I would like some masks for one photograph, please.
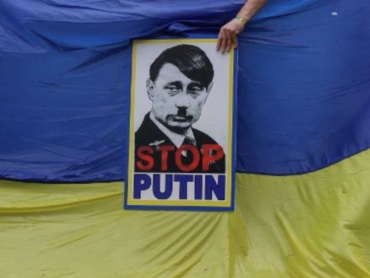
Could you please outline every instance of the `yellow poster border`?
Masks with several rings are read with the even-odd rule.
[[[229,135],[228,142],[228,154],[227,163],[227,182],[228,186],[227,197],[224,201],[211,201],[177,200],[176,201],[170,200],[141,200],[133,199],[133,187],[127,184],[127,192],[124,193],[127,194],[127,206],[171,207],[196,207],[200,208],[205,207],[224,208],[233,206],[233,192],[235,186],[233,184],[233,171],[232,167],[233,151],[234,106],[234,68],[235,52],[233,48],[228,52],[229,58],[229,74],[230,78],[229,87],[229,116],[228,131]],[[216,48],[217,39],[196,39],[160,39],[134,40],[132,43],[132,66],[131,75],[130,110],[129,144],[128,165],[128,169],[127,180],[131,181],[133,176],[134,162],[134,121],[135,109],[136,75],[136,69],[137,47],[140,44],[174,43],[213,43]]]

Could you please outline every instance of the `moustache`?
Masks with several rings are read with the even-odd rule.
[[[177,115],[177,116],[182,117],[186,117],[187,111],[187,109],[185,108],[178,108]]]
[[[185,108],[179,108],[176,114],[168,115],[167,118],[177,122],[188,122],[192,121],[193,117],[194,116],[188,115],[187,114],[187,109]]]

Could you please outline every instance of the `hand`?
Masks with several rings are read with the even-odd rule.
[[[245,25],[241,22],[239,20],[233,19],[222,27],[220,30],[218,38],[217,47],[217,51],[221,51],[223,54],[225,51],[230,52],[232,45],[235,49],[237,46],[237,35],[241,32],[243,31]]]

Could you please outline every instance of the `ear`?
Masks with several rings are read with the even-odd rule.
[[[146,83],[147,91],[148,96],[150,100],[153,100],[153,94],[154,84],[152,80],[148,79],[147,79]]]
[[[205,104],[211,90],[213,86],[213,82],[211,82],[206,90],[206,92],[207,94],[203,104]]]
[[[213,82],[211,82],[208,87],[207,90],[207,94],[210,92],[213,86]]]

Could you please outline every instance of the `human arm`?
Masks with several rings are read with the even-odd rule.
[[[235,18],[230,21],[221,28],[219,33],[217,45],[217,50],[223,53],[226,51],[229,52],[232,46],[237,48],[237,35],[243,31],[245,24],[249,22],[258,11],[266,4],[268,0],[247,0],[247,1],[238,13]]]

